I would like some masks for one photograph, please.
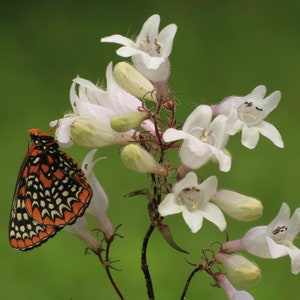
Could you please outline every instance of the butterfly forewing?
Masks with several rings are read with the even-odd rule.
[[[31,130],[31,136],[33,143],[30,147],[24,159],[18,178],[11,211],[10,230],[10,241],[12,246],[21,250],[26,250],[36,246],[45,241],[66,225],[74,223],[78,217],[82,215],[89,204],[92,195],[92,191],[83,172],[75,161],[67,154],[58,150],[58,146],[54,139],[46,133],[42,134],[37,131],[33,134]]]

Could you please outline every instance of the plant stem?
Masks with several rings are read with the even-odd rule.
[[[107,245],[105,252],[105,259],[102,258],[101,253],[102,252],[96,253],[101,263],[104,267],[107,275],[111,284],[121,300],[123,300],[125,299],[118,287],[114,280],[110,271],[110,265],[109,256],[110,242],[108,242]]]
[[[182,294],[180,300],[184,300],[188,289],[191,281],[194,275],[202,269],[199,268],[197,268],[193,270],[189,276],[187,280]]]
[[[154,229],[155,228],[153,224],[151,223],[149,227],[143,240],[142,248],[141,261],[141,268],[144,274],[144,276],[146,284],[148,299],[150,300],[155,300],[154,293],[151,277],[148,266],[147,261],[147,248],[150,237]]]

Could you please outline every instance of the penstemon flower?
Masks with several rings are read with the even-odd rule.
[[[87,154],[82,163],[83,170],[93,191],[93,195],[90,204],[84,213],[88,213],[92,215],[96,221],[100,229],[104,234],[108,241],[114,234],[114,229],[109,219],[106,214],[107,209],[109,204],[108,198],[104,190],[94,174],[93,170],[94,164],[102,158],[99,158],[93,162],[93,158],[97,150],[98,149],[93,149]],[[96,238],[91,234],[87,227],[88,222],[86,216],[84,215],[82,217],[78,218],[74,224],[66,226],[64,229],[68,232],[73,233],[81,239],[96,253],[102,248]]]
[[[228,134],[233,135],[242,130],[242,144],[246,147],[251,149],[257,146],[260,133],[270,139],[275,145],[281,148],[284,146],[281,136],[277,129],[271,124],[263,120],[278,106],[281,96],[280,91],[276,91],[265,98],[264,97],[266,93],[266,86],[260,85],[254,89],[251,93],[243,97],[237,97],[235,96],[226,98],[223,102],[218,105],[213,105],[212,107],[215,113],[226,115],[228,119],[226,123],[226,130]]]
[[[292,243],[300,231],[300,208],[297,208],[292,217],[290,217],[290,207],[285,203],[283,203],[278,214],[272,222],[267,226],[261,226],[255,227],[249,230],[242,239],[234,241],[229,241],[224,244],[224,250],[229,252],[245,250],[254,255],[265,258],[276,258],[289,255],[291,259],[292,271],[293,274],[298,274],[300,271],[300,250]]]
[[[106,194],[103,188],[97,179],[93,171],[94,165],[102,158],[99,158],[93,161],[94,156],[97,150],[98,149],[93,149],[87,154],[82,163],[83,169],[87,177],[88,181],[90,185],[93,190],[93,196],[91,202],[89,206],[86,210],[86,212],[92,215],[95,219],[98,225],[100,230],[105,234],[106,239],[110,239],[114,234],[115,231],[106,213],[108,208],[109,202],[108,196]]]
[[[200,105],[189,115],[184,124],[182,130],[171,128],[167,129],[163,135],[163,137],[166,142],[170,142],[182,139],[184,140],[180,150],[180,157],[183,164],[192,169],[197,169],[207,163],[210,158],[215,157],[219,161],[220,170],[226,172],[230,170],[231,166],[231,157],[223,151],[223,150],[227,143],[228,139],[228,134],[225,133],[225,128],[224,123],[227,119],[221,115],[217,117],[211,122],[212,116],[212,109],[206,105]]]
[[[216,192],[217,184],[217,178],[213,175],[200,184],[198,184],[197,175],[191,171],[181,180],[176,183],[173,188],[173,192],[168,194],[160,204],[158,208],[159,213],[163,216],[179,213],[182,213],[184,220],[191,230],[194,233],[200,230],[203,222],[203,217],[214,223],[222,232],[226,227],[226,222],[222,211],[214,204],[210,202],[212,195]]]
[[[160,16],[156,14],[148,19],[144,24],[140,33],[135,41],[121,35],[116,34],[114,35],[102,38],[100,42],[111,42],[120,44],[124,46],[117,50],[117,54],[123,57],[132,57],[132,60],[136,69],[148,79],[156,82],[163,81],[169,78],[170,68],[168,58],[172,50],[173,42],[177,29],[176,24],[171,24],[167,26],[158,33],[158,30],[160,22]]]
[[[65,226],[63,229],[65,231],[75,235],[85,242],[87,246],[91,249],[96,253],[98,253],[101,248],[101,246],[97,239],[90,232],[87,227],[88,222],[86,216],[84,215],[80,217],[79,217],[74,224]]]
[[[66,115],[64,118],[50,122],[51,126],[58,126],[56,133],[56,138],[62,146],[70,146],[72,143],[71,138],[79,144],[89,147],[100,147],[115,144],[123,145],[133,140],[134,130],[130,130],[120,133],[112,129],[110,124],[110,120],[117,115],[133,112],[138,112],[142,106],[142,102],[118,86],[113,77],[112,62],[107,67],[106,75],[107,79],[107,89],[104,91],[89,81],[78,77],[73,80],[70,93],[70,101],[73,109],[73,113]],[[154,132],[154,125],[148,120],[141,121],[141,126],[150,132]],[[76,90],[78,84],[78,94]]]

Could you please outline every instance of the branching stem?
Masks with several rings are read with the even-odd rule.
[[[125,299],[121,292],[112,276],[111,271],[111,263],[109,257],[110,246],[112,241],[111,239],[111,241],[107,241],[107,246],[105,250],[105,259],[103,259],[102,254],[102,250],[101,250],[97,253],[96,254],[98,257],[101,263],[105,269],[107,275],[109,280],[115,291],[118,294],[119,298],[119,299],[123,300]]]

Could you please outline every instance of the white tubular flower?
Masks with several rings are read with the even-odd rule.
[[[83,170],[87,177],[89,183],[93,191],[93,196],[90,204],[86,210],[86,212],[92,215],[95,219],[100,229],[105,235],[106,239],[110,239],[114,234],[115,231],[109,219],[106,214],[107,209],[109,204],[108,198],[104,190],[94,174],[93,170],[94,164],[102,158],[99,158],[94,161],[93,162],[93,158],[97,150],[98,149],[92,149],[86,156],[83,161],[82,166]]]
[[[233,191],[223,189],[216,192],[213,196],[211,200],[214,203],[224,212],[230,216],[240,221],[244,221],[246,222],[255,220],[261,216],[263,208],[262,203],[258,200]]]
[[[113,77],[112,70],[112,62],[107,67],[106,75],[107,79],[107,91],[101,89],[89,81],[78,77],[73,80],[70,92],[70,100],[74,113],[70,114],[59,120],[53,121],[49,124],[52,126],[58,126],[56,133],[56,138],[62,147],[66,147],[72,144],[71,138],[76,142],[84,146],[91,147],[98,147],[115,144],[123,145],[133,140],[134,130],[130,130],[125,132],[120,133],[113,130],[110,125],[111,118],[119,114],[123,114],[133,112],[138,112],[142,105],[141,101],[125,91],[117,85]],[[147,131],[154,132],[154,126],[149,120],[145,120],[141,124]],[[78,94],[76,89],[78,86]]]
[[[285,203],[283,203],[278,214],[272,222],[267,226],[260,226],[250,229],[242,239],[226,242],[223,246],[224,251],[229,252],[240,251],[245,250],[254,255],[264,258],[276,258],[289,255],[291,259],[291,268],[293,274],[298,274],[300,271],[300,250],[292,243],[300,231],[300,208],[297,208],[292,217],[290,217],[290,207]]]
[[[200,184],[198,184],[197,175],[191,171],[181,180],[174,185],[172,193],[169,193],[160,204],[158,208],[159,213],[163,216],[179,213],[182,213],[184,220],[191,230],[194,233],[200,230],[203,222],[203,218],[205,218],[213,223],[222,231],[226,228],[226,222],[223,213],[217,206],[209,201],[212,195],[216,192],[217,184],[217,178],[213,175]]]
[[[242,130],[242,144],[249,149],[255,148],[259,139],[259,134],[263,135],[272,141],[278,147],[283,148],[284,146],[281,136],[277,129],[271,124],[263,120],[278,106],[281,96],[280,91],[276,91],[265,98],[264,97],[266,93],[266,86],[260,85],[255,88],[251,93],[243,97],[229,97],[222,102],[221,104],[213,106],[215,111],[228,117],[226,124],[226,130],[231,136]]]
[[[206,105],[199,105],[188,117],[183,126],[182,130],[179,130],[172,128],[167,129],[163,135],[163,139],[167,142],[177,141],[175,140],[183,139],[184,141],[180,150],[180,157],[183,164],[192,169],[197,169],[204,165],[210,158],[215,157],[219,163],[220,170],[226,172],[230,170],[231,166],[231,157],[225,153],[223,150],[228,140],[229,135],[225,133],[225,126],[226,117],[222,115],[217,116],[211,123],[212,115],[212,109]]]
[[[156,14],[148,19],[144,24],[135,42],[128,38],[118,34],[102,38],[100,42],[110,42],[124,45],[116,51],[118,55],[124,57],[131,57],[136,69],[148,79],[156,82],[168,80],[170,69],[168,58],[172,50],[173,42],[177,29],[176,24],[171,24],[167,26],[158,33],[158,30],[160,22],[160,16]]]
[[[74,234],[86,243],[88,247],[92,249],[95,253],[98,253],[101,248],[100,244],[97,240],[90,232],[87,227],[87,220],[85,216],[82,216],[78,218],[74,224],[66,226],[62,229],[70,233]]]
[[[236,290],[224,274],[218,274],[214,276],[218,284],[224,291],[226,295],[228,300],[254,300],[253,296],[251,295],[247,292],[243,290]]]

